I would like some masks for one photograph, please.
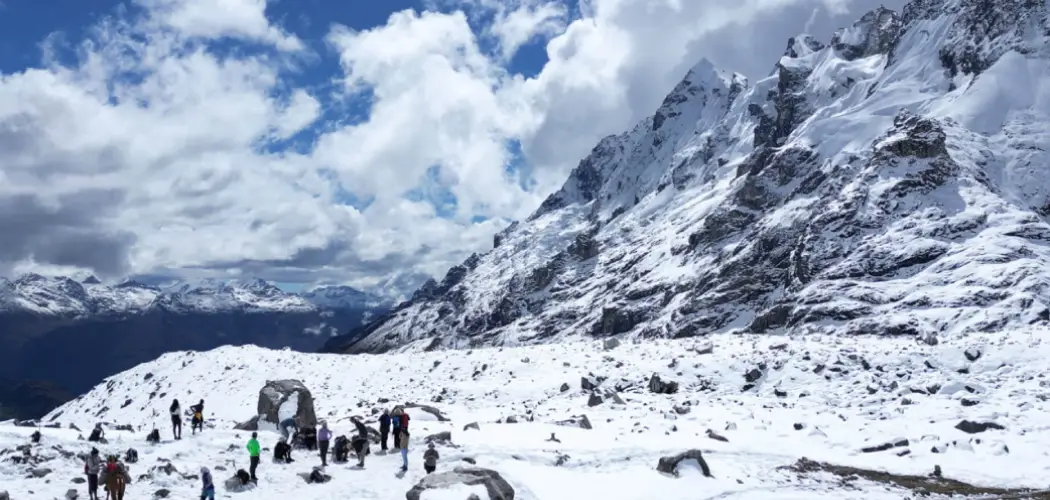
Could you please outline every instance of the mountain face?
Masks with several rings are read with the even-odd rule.
[[[265,347],[315,351],[331,337],[346,334],[391,307],[392,303],[349,287],[324,287],[302,294],[288,293],[263,280],[225,281],[206,280],[198,283],[179,283],[162,289],[131,281],[108,287],[92,277],[80,282],[64,277],[51,277],[29,274],[12,281],[0,279],[0,377],[14,380],[16,384],[35,379],[33,388],[47,382],[72,393],[85,392],[105,377],[157,357],[172,350],[206,350],[225,345],[254,344]],[[0,394],[0,407],[32,409],[32,415],[18,414],[22,419],[41,415],[33,406],[33,394],[56,394],[58,390],[28,390],[19,392],[18,404]]]
[[[579,336],[686,337],[724,331],[909,335],[934,343],[937,337],[1050,321],[1050,135],[1048,22],[1044,1],[916,0],[899,13],[878,8],[824,42],[805,34],[791,38],[770,76],[755,82],[721,72],[705,61],[693,68],[653,114],[628,132],[603,139],[532,216],[495,236],[494,249],[451,269],[443,281],[426,283],[409,302],[358,332],[357,338],[333,338],[325,349],[337,352],[379,352],[410,344],[409,349],[550,342]]]

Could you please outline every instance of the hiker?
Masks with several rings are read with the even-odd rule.
[[[380,430],[380,443],[382,452],[386,452],[388,448],[387,444],[391,426],[391,419],[389,411],[390,410],[384,409],[382,414],[379,418]]]
[[[323,467],[327,466],[327,458],[330,439],[331,441],[332,433],[328,427],[327,422],[322,422],[320,430],[317,435],[317,439],[319,451]]]
[[[344,463],[348,460],[348,456],[350,447],[349,439],[344,436],[340,436],[335,439],[333,451],[334,461],[338,463]]]
[[[97,423],[88,438],[88,441],[93,442],[101,442],[104,438],[104,432],[102,428],[102,423]]]
[[[39,430],[35,430],[31,436],[31,443],[35,444],[39,444],[40,441],[42,437],[42,435]]]
[[[423,453],[424,469],[427,474],[430,474],[434,472],[436,468],[436,464],[440,456],[435,448],[435,444],[432,442],[428,444],[428,449]]]
[[[287,440],[291,440],[293,432],[298,432],[298,428],[297,423],[295,417],[291,417],[283,420],[279,423],[280,431],[283,437]]]
[[[395,406],[391,412],[391,418],[390,420],[392,429],[393,441],[393,447],[400,450],[399,441],[398,441],[401,428],[402,419],[399,417],[402,412],[401,407]]]
[[[131,479],[125,466],[117,461],[117,455],[110,455],[105,466],[101,470],[100,480],[105,483],[108,494],[108,499],[113,500],[123,500],[127,484],[131,484]]]
[[[355,435],[352,441],[352,445],[357,455],[359,467],[364,467],[365,456],[368,454],[368,428],[362,423],[360,419],[356,417],[352,417],[351,420],[357,431],[357,435]]]
[[[256,470],[259,464],[260,458],[260,446],[257,437],[257,432],[253,432],[246,446],[250,456],[250,478],[252,482],[257,482]]]
[[[315,427],[307,426],[300,426],[293,440],[293,444],[304,448],[311,451],[316,450],[318,441],[317,434],[317,430]]]
[[[403,426],[396,441],[400,444],[400,451],[403,461],[402,472],[407,472],[408,468],[408,449],[409,433]]]
[[[203,417],[204,401],[202,398],[199,403],[190,407],[193,414],[191,421],[191,432],[195,435],[197,431],[203,431]]]
[[[90,454],[85,460],[84,471],[87,476],[87,481],[89,493],[89,500],[99,500],[98,494],[99,478],[103,463],[97,448],[92,448]]]
[[[285,438],[281,437],[278,443],[274,448],[274,461],[277,463],[290,463],[294,461],[291,456],[292,447],[287,442]]]
[[[172,404],[169,408],[169,411],[171,418],[173,434],[173,439],[177,440],[181,440],[182,421],[181,414],[181,407],[178,400],[174,399]]]
[[[146,439],[148,443],[154,444],[158,444],[160,441],[160,435],[159,430],[154,428],[148,435]]]
[[[202,482],[202,487],[200,500],[215,500],[215,487],[213,481],[212,475],[207,467],[200,467],[200,475]]]

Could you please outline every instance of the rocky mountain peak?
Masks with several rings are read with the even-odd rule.
[[[897,44],[904,26],[901,15],[884,7],[880,7],[867,13],[851,26],[835,31],[830,44],[843,59],[850,61],[878,54],[889,54]]]

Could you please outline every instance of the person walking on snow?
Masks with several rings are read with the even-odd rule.
[[[204,401],[202,398],[199,403],[190,407],[193,414],[191,421],[191,432],[195,435],[198,430],[202,432],[203,430],[203,419]]]
[[[89,493],[89,500],[99,500],[98,492],[99,482],[99,475],[103,465],[98,448],[92,448],[90,454],[85,461],[84,471],[87,476],[87,481]]]
[[[202,482],[202,487],[200,500],[215,500],[215,487],[213,481],[212,475],[207,467],[200,467],[200,474]]]
[[[436,464],[440,456],[438,452],[435,448],[435,444],[432,442],[428,444],[428,449],[423,453],[424,469],[427,474],[433,473],[436,469]]]
[[[251,438],[246,445],[250,458],[250,478],[253,483],[257,482],[256,470],[260,461],[260,446],[257,437],[257,432],[253,432]]]
[[[173,438],[176,440],[181,440],[182,419],[180,414],[181,410],[180,404],[178,400],[174,399],[172,404],[169,408],[169,411],[171,418],[173,434]]]
[[[381,449],[384,453],[387,451],[388,447],[387,443],[391,428],[391,417],[388,409],[384,409],[382,414],[379,419],[381,444]]]
[[[319,450],[323,468],[327,466],[327,458],[329,446],[329,443],[332,437],[332,433],[328,427],[327,422],[322,422],[320,431],[318,433],[317,437]]]

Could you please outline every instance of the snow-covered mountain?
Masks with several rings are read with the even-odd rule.
[[[1046,498],[1045,494],[1022,495],[1016,488],[1045,488],[1050,417],[1046,381],[1050,348],[1046,328],[1027,328],[948,339],[932,347],[909,338],[882,339],[816,335],[795,337],[717,334],[704,339],[655,340],[614,346],[592,341],[507,348],[352,356],[287,352],[250,347],[224,347],[205,352],[174,352],[110,377],[90,391],[44,417],[41,444],[29,447],[31,459],[17,460],[33,429],[0,424],[0,487],[16,498],[62,498],[83,474],[77,455],[97,446],[103,454],[139,450],[127,498],[196,498],[200,492],[199,467],[211,467],[223,496],[223,481],[247,463],[247,432],[234,430],[234,425],[258,414],[260,391],[269,381],[298,379],[310,393],[315,415],[326,420],[336,436],[353,434],[350,417],[359,416],[373,428],[381,409],[403,403],[411,417],[408,473],[398,473],[400,455],[382,453],[374,442],[364,472],[350,464],[328,462],[329,483],[308,485],[298,476],[321,464],[316,451],[293,450],[294,464],[275,464],[270,457],[278,436],[271,428],[258,431],[264,451],[257,488],[232,496],[247,499],[400,499],[423,478],[422,455],[432,438],[440,454],[435,475],[474,465],[497,472],[514,488],[516,500],[687,500],[722,498],[748,500],[954,498]],[[206,424],[203,433],[173,440],[167,410],[173,398],[186,406],[204,399]],[[708,478],[684,462],[676,475],[657,472],[660,459],[699,449],[712,474]],[[104,424],[108,444],[76,440],[97,423]],[[467,499],[472,490],[425,494],[421,500]],[[162,442],[148,445],[144,437],[156,426]],[[478,499],[509,498],[488,496],[481,487]],[[442,416],[416,407],[425,404]]]
[[[330,337],[346,335],[393,306],[391,301],[344,286],[322,287],[303,294],[289,293],[264,280],[179,282],[161,287],[130,281],[108,287],[92,277],[79,281],[66,277],[49,277],[29,273],[14,280],[0,280],[0,376],[21,383],[28,381],[51,382],[75,394],[89,389],[102,378],[173,350],[208,349],[223,345],[255,344],[267,347],[317,351]],[[16,405],[0,395],[0,405]]]
[[[431,281],[396,311],[367,327],[362,338],[333,340],[328,349],[337,352],[379,352],[407,344],[427,348],[545,342],[586,336],[685,337],[727,331],[916,335],[926,338],[1050,321],[1050,135],[1050,53],[1046,3],[1033,1],[915,0],[898,13],[880,7],[824,42],[803,33],[790,39],[771,76],[754,82],[722,72],[705,61],[693,67],[655,113],[628,132],[603,139],[532,216],[495,236],[494,249],[452,268],[442,282]]]

